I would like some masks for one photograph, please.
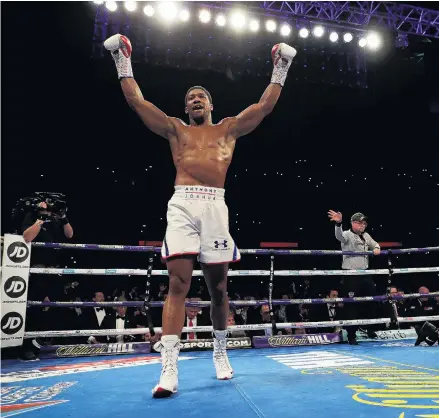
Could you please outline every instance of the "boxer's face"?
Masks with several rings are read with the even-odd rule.
[[[187,96],[186,107],[185,111],[189,115],[190,119],[194,120],[198,124],[202,124],[209,116],[213,108],[205,91],[201,89],[194,89],[189,92]]]

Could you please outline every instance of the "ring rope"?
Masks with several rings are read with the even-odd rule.
[[[161,253],[161,247],[143,246],[117,245],[89,244],[55,243],[33,242],[31,246],[48,248],[94,250],[115,251],[142,252],[148,252],[153,251],[156,253]],[[241,249],[240,254],[271,255],[355,255],[373,255],[373,251],[363,252],[354,252],[335,250],[288,250],[284,249],[280,250],[276,249]],[[382,250],[380,255],[386,255],[389,253],[394,254],[427,253],[431,251],[439,251],[439,246],[434,247],[412,248],[404,249]]]
[[[135,328],[131,329],[109,329],[87,330],[44,331],[28,332],[24,333],[24,338],[55,337],[71,337],[81,335],[125,335],[146,334],[150,330],[147,328]],[[382,318],[378,319],[367,319],[357,320],[335,321],[330,321],[299,323],[280,323],[276,324],[277,329],[296,328],[318,328],[343,326],[381,324],[384,323],[391,323],[391,318]],[[271,323],[255,324],[229,326],[227,330],[232,332],[246,330],[263,330],[273,328]],[[412,317],[402,317],[398,318],[398,322],[410,323],[439,320],[439,315],[434,316]],[[181,333],[196,332],[213,332],[213,326],[200,326],[198,327],[184,327]],[[157,333],[162,333],[162,328],[158,327],[153,329]]]
[[[342,303],[374,302],[372,301],[383,302],[390,300],[401,300],[419,298],[433,298],[439,296],[439,292],[433,292],[428,294],[422,294],[416,293],[412,294],[389,296],[370,296],[364,297],[342,298],[293,299],[272,299],[272,305],[286,305],[309,304]],[[28,306],[51,307],[115,307],[119,306],[134,307],[143,307],[145,302],[139,301],[124,301],[102,302],[73,302],[54,301],[50,302],[36,301],[27,301]],[[260,306],[269,304],[269,300],[245,301],[229,301],[230,306],[245,307]],[[186,307],[196,307],[201,308],[211,306],[211,301],[189,301],[184,303]],[[148,303],[149,307],[154,308],[164,307],[164,302],[158,301],[152,301]]]
[[[34,274],[69,275],[125,275],[148,276],[148,270],[142,269],[83,269],[67,268],[63,269],[55,268],[31,268],[30,272]],[[273,272],[277,276],[309,276],[358,275],[389,275],[389,269],[358,269],[356,270],[278,270]],[[228,276],[270,276],[270,270],[228,270]],[[393,274],[427,273],[434,272],[439,272],[439,267],[424,267],[420,268],[405,268],[393,269]],[[168,276],[170,273],[166,270],[152,270],[151,276]],[[202,270],[194,270],[192,276],[203,276]]]

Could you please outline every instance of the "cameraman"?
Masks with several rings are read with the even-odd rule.
[[[69,239],[73,237],[73,230],[65,213],[67,209],[64,201],[60,206],[59,201],[55,201],[51,195],[45,197],[37,193],[27,200],[30,202],[34,201],[34,204],[27,204],[23,211],[25,215],[21,225],[20,231],[23,235],[24,240],[28,243],[33,241],[46,242],[61,242],[65,241],[65,237]],[[42,297],[50,296],[50,300],[60,300],[62,297],[62,288],[58,286],[53,286],[53,279],[40,275],[37,280],[33,280],[29,287],[28,296],[28,300],[42,300]],[[45,267],[61,265],[61,255],[59,250],[51,251],[41,248],[34,248],[32,251],[32,266]],[[36,340],[27,339],[24,342],[19,354],[20,358],[26,360],[35,360],[37,351],[35,348]],[[31,321],[26,323],[26,331],[34,331]],[[54,328],[55,324],[45,324],[50,328]],[[47,289],[51,289],[48,296]],[[32,311],[26,313],[32,315]]]
[[[38,212],[29,212],[26,216],[22,225],[23,237],[27,243],[32,242],[37,236],[39,241],[44,242],[57,242],[56,238],[60,235],[60,231],[62,226],[64,236],[70,239],[73,237],[73,229],[65,213],[59,214],[53,213],[47,210],[48,207],[46,202],[40,202],[38,205]]]

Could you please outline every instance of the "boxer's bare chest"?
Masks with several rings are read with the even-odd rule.
[[[197,157],[201,159],[210,159],[227,161],[231,160],[235,145],[235,141],[228,136],[228,128],[226,124],[219,124],[217,125],[212,125],[196,127],[190,126],[183,126],[179,127],[173,151],[174,156],[179,156],[180,158],[189,157]]]
[[[198,184],[209,185],[215,187],[223,187],[227,171],[232,159],[233,152],[235,147],[235,140],[228,135],[228,127],[224,124],[223,124],[196,127],[190,126],[182,126],[178,128],[177,135],[173,141],[170,141],[174,162],[177,169],[177,184]]]

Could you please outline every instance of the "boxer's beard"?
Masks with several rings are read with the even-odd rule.
[[[205,120],[205,116],[203,114],[202,116],[196,117],[193,118],[193,120],[197,125],[201,125],[203,124]]]

